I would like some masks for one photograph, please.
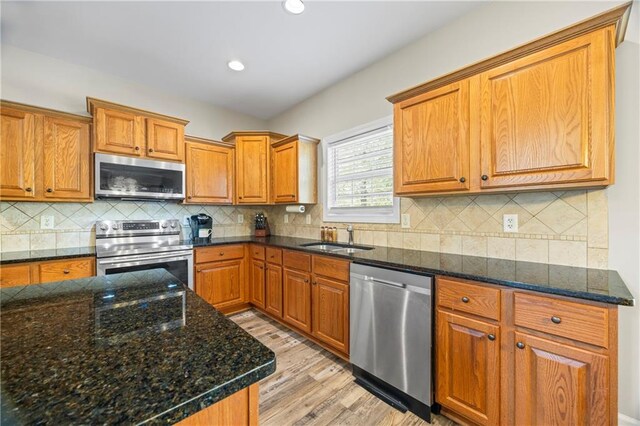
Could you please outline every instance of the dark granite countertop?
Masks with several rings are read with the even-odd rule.
[[[375,246],[373,250],[359,252],[354,254],[324,253],[300,245],[320,241],[316,240],[278,236],[264,237],[239,236],[241,237],[215,238],[207,242],[199,242],[193,243],[194,248],[227,244],[250,242],[298,250],[349,259],[355,263],[383,267],[422,274],[449,276],[545,293],[560,295],[613,304],[634,306],[633,296],[616,271],[575,267],[461,255]]]
[[[35,261],[53,260],[60,259],[82,257],[88,257],[95,256],[95,247],[92,246],[88,247],[83,247],[69,248],[25,251],[3,252],[0,253],[0,265],[4,264],[19,263]]]
[[[2,424],[173,424],[275,372],[275,354],[212,307],[163,269],[151,270],[22,287],[0,289],[1,355]]]

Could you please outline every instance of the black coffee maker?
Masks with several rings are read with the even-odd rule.
[[[192,242],[207,242],[211,238],[212,232],[213,221],[211,216],[204,214],[199,214],[195,215],[192,215],[189,222],[191,230]]]

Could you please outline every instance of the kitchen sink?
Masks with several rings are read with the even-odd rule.
[[[300,246],[307,248],[326,252],[341,253],[351,254],[363,251],[373,250],[373,247],[361,246],[350,245],[346,244],[332,243],[307,243]]]

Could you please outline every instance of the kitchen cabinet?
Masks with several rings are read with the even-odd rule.
[[[442,405],[443,413],[461,421],[484,425],[506,424],[546,425],[551,424],[616,424],[617,418],[617,306],[535,293],[446,277],[436,277],[436,354],[435,399]]]
[[[204,247],[195,249],[195,293],[224,313],[230,313],[244,309],[249,306],[249,282],[246,278],[247,274],[246,249],[245,245],[235,245]]]
[[[93,116],[94,132],[94,151],[105,153],[169,161],[184,162],[184,128],[189,121],[88,97],[87,98],[87,110]]]
[[[270,200],[271,162],[271,143],[276,140],[282,139],[287,136],[271,132],[247,132],[232,132],[221,139],[226,142],[234,143],[236,151],[235,167],[236,173],[236,194],[237,204],[268,204]]]
[[[265,308],[265,274],[266,274],[264,258],[264,247],[253,245],[251,245],[252,260],[251,261],[251,273],[250,278],[251,282],[250,301],[253,305],[263,309]]]
[[[436,89],[394,105],[394,172],[395,194],[401,194],[468,190],[470,181],[470,118],[469,79]]]
[[[234,198],[233,194],[234,178],[234,150],[233,145],[187,136],[186,141],[186,204],[232,204]]]
[[[92,185],[92,162],[90,144],[90,118],[6,101],[2,101],[0,116],[2,124],[2,137],[3,147],[0,157],[0,196],[1,200],[24,201],[68,201],[89,202],[93,201]]]
[[[624,6],[609,14],[586,21],[387,98],[394,106],[394,193],[407,196],[437,194],[505,192],[514,191],[603,186],[614,183],[614,110],[615,46],[620,39],[619,28],[629,6]]]
[[[324,342],[345,353],[349,352],[349,284],[313,275],[312,306],[313,317],[312,326],[312,333],[315,337]]]
[[[283,294],[284,302],[283,317],[284,321],[297,328],[307,333],[311,334],[311,273],[299,271],[285,268],[283,278]]]
[[[313,204],[317,203],[317,146],[320,140],[300,135],[295,135],[276,142],[271,147],[272,170],[271,172],[272,182],[271,198],[275,204],[285,203]]]
[[[95,275],[95,257],[81,257],[75,258],[46,261],[30,262],[16,264],[0,265],[0,288],[52,282],[90,277]]]
[[[266,286],[265,307],[265,311],[277,318],[283,318],[283,271],[282,266],[275,264],[267,263],[266,268]]]

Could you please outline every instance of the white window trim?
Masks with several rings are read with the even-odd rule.
[[[377,208],[366,208],[367,214],[363,213],[364,208],[344,208],[329,210],[328,201],[328,178],[327,174],[328,146],[332,143],[393,125],[393,115],[385,117],[327,137],[323,138],[321,143],[322,149],[322,164],[321,169],[322,183],[323,222],[358,223],[382,223],[395,224],[400,223],[400,199],[397,197],[393,197],[393,207]]]

